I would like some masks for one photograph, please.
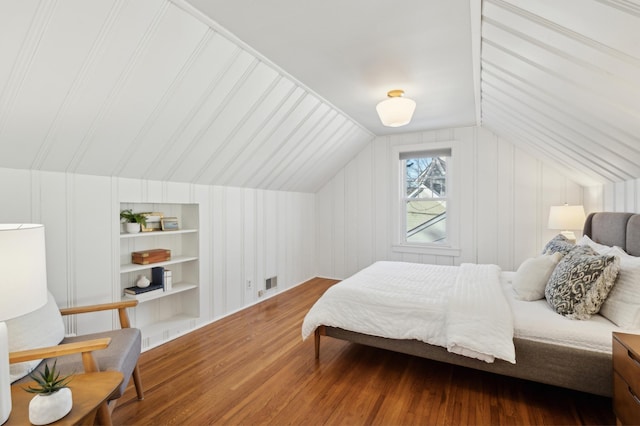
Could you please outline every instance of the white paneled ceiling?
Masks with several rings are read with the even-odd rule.
[[[629,0],[404,0],[386,2],[327,0],[323,2],[234,0],[25,0],[0,2],[0,167],[27,169],[308,192],[315,192],[377,135],[481,124],[563,171],[583,185],[640,178],[640,4]],[[402,88],[419,103],[412,124],[396,129],[382,128],[375,113],[375,104],[394,88]]]
[[[164,0],[59,0],[25,0],[0,2],[0,148],[0,167],[57,171],[87,174],[311,192],[316,190],[372,139],[373,134],[268,61],[174,3]]]
[[[306,1],[294,0],[185,0],[209,19],[225,28],[377,135],[473,125],[476,119],[472,47],[472,19],[480,23],[479,6],[473,19],[469,0],[399,0],[393,1],[341,0]],[[393,89],[404,89],[406,96],[417,101],[416,111],[410,124],[400,129],[383,127],[374,108]]]
[[[484,0],[482,26],[482,125],[513,140],[517,144],[570,174],[576,181],[586,184],[616,182],[640,177],[640,3],[622,0]]]

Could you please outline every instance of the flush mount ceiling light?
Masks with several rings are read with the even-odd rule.
[[[399,127],[408,124],[411,120],[417,103],[411,99],[403,97],[405,91],[401,90],[392,90],[387,93],[388,99],[380,102],[376,107],[377,112],[383,125],[389,127]]]

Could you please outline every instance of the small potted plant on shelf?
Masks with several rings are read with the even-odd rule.
[[[60,374],[56,369],[56,361],[51,369],[46,363],[44,370],[28,375],[37,383],[24,389],[28,392],[36,394],[29,404],[29,420],[34,425],[45,425],[58,420],[68,414],[72,407],[72,396],[71,389],[66,386],[71,380],[71,375],[60,378]]]
[[[146,226],[146,218],[144,214],[138,213],[133,213],[131,209],[125,209],[120,212],[120,217],[121,221],[125,222],[126,231],[129,233],[136,233],[141,231],[141,225]]]

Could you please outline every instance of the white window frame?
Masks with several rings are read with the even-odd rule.
[[[392,233],[393,237],[392,250],[396,252],[459,257],[461,251],[459,247],[459,215],[457,209],[459,205],[459,193],[457,189],[459,180],[459,174],[456,167],[456,159],[458,148],[458,141],[443,141],[439,142],[394,146],[391,151],[392,170],[391,177],[396,180],[392,185],[392,220],[393,228]],[[446,227],[447,237],[445,242],[429,243],[411,243],[406,241],[406,197],[404,185],[404,177],[405,171],[400,166],[402,162],[401,155],[407,153],[422,153],[429,155],[429,151],[434,152],[450,149],[451,155],[447,163],[447,220]]]

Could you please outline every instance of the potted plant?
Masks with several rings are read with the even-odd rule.
[[[51,369],[46,363],[43,371],[30,374],[30,377],[37,383],[24,389],[28,392],[36,394],[29,404],[29,420],[34,425],[45,425],[58,420],[68,414],[72,407],[72,396],[71,389],[66,386],[71,381],[71,376],[65,376],[60,379],[60,374],[56,369],[56,361]]]
[[[125,222],[126,231],[129,233],[136,233],[141,231],[141,225],[146,226],[146,216],[140,213],[133,213],[131,209],[125,209],[120,212],[120,219]]]

